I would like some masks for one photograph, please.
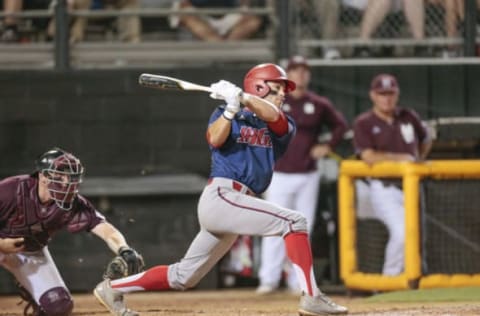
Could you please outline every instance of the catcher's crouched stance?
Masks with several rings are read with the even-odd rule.
[[[64,229],[72,233],[88,231],[103,239],[114,253],[118,254],[108,266],[104,276],[116,278],[143,270],[143,260],[137,252],[129,247],[123,235],[104,218],[87,199],[77,193],[84,173],[84,169],[79,159],[70,153],[58,148],[53,148],[40,156],[36,161],[36,170],[33,174],[13,176],[0,181],[0,266],[12,273],[19,287],[20,294],[27,302],[23,315],[46,316],[63,316],[70,315],[73,309],[73,302],[70,293],[60,275],[48,249],[48,243],[57,231]]]

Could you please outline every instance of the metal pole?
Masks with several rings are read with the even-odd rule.
[[[465,57],[474,57],[476,52],[475,53],[476,47],[476,15],[477,13],[476,0],[465,0],[465,4],[464,8],[465,12],[465,26],[464,43],[463,48]]]
[[[276,28],[277,47],[276,54],[276,60],[287,59],[290,55],[290,46],[289,11],[289,0],[279,0],[274,2],[278,5],[276,7],[278,18],[278,24],[279,24]]]
[[[55,39],[54,43],[55,47],[55,69],[59,71],[67,71],[70,67],[69,44],[69,20],[66,3],[66,0],[56,0],[55,11]]]

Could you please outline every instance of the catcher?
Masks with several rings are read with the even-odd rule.
[[[59,148],[53,148],[40,156],[35,162],[36,168],[34,174],[13,176],[0,181],[0,265],[12,273],[19,287],[21,296],[28,302],[23,315],[46,316],[61,316],[70,315],[73,309],[72,298],[48,250],[48,243],[57,231],[65,229],[72,233],[90,231],[102,239],[116,255],[106,269],[104,277],[113,279],[140,272],[144,266],[142,257],[133,249],[129,247],[123,235],[104,218],[87,199],[77,193],[85,170],[80,161],[73,155]]]

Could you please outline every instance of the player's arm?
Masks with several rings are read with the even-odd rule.
[[[108,222],[103,221],[94,227],[91,231],[93,233],[105,241],[111,249],[116,255],[109,263],[104,273],[104,278],[115,279],[138,273],[144,270],[144,266],[145,266],[143,258],[137,251],[127,245],[126,241],[121,232]]]
[[[430,139],[426,141],[421,143],[419,146],[419,155],[421,161],[426,160],[427,157],[431,150],[433,143]]]
[[[212,92],[210,97],[214,99],[223,99],[226,103],[223,113],[212,123],[208,127],[206,135],[208,143],[215,148],[221,147],[225,142],[230,134],[232,121],[235,119],[235,115],[240,111],[240,102],[243,93],[242,89],[227,81],[221,80],[218,82],[210,85]]]
[[[252,111],[261,119],[266,122],[276,122],[280,117],[280,109],[272,103],[266,100],[254,95],[247,93],[243,93],[241,99],[241,103]]]
[[[315,159],[320,159],[332,153],[334,148],[339,144],[348,128],[348,124],[347,121],[343,115],[333,107],[329,100],[325,99],[324,101],[325,113],[325,119],[328,126],[331,132],[332,136],[331,141],[327,144],[317,144],[312,147],[310,151],[311,157]]]
[[[122,233],[111,224],[104,221],[95,226],[91,231],[93,233],[100,238],[105,241],[111,250],[115,253],[119,252],[120,248],[125,247],[129,247]]]
[[[18,238],[0,238],[0,252],[7,254],[8,253],[15,253],[20,252],[24,250],[24,240],[23,236]]]
[[[214,147],[217,148],[221,147],[225,142],[230,134],[231,130],[231,120],[227,119],[224,115],[222,115],[208,127],[206,136],[209,144]]]
[[[368,149],[363,150],[360,154],[361,159],[368,164],[372,164],[383,161],[408,161],[412,162],[416,160],[411,154],[405,153],[396,153],[379,151],[372,149],[368,148]]]
[[[12,200],[15,200],[17,197],[16,193],[17,189],[17,182],[7,179],[3,179],[5,180],[0,181],[0,223],[7,223],[7,205],[12,204]],[[20,252],[24,250],[24,237],[9,238],[11,237],[0,238],[0,252],[5,253],[15,253]],[[0,228],[4,228],[4,224],[0,224]]]

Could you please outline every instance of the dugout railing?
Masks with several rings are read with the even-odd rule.
[[[370,166],[360,161],[346,160],[341,163],[339,178],[339,233],[340,275],[347,288],[357,290],[383,291],[416,288],[480,286],[480,235],[477,225],[480,221],[480,214],[478,208],[480,177],[480,160],[442,160],[419,163],[383,162]],[[381,233],[374,225],[365,230],[365,220],[358,212],[358,198],[355,184],[357,180],[367,178],[399,178],[403,187],[405,211],[405,241],[404,272],[395,276],[386,276],[381,274],[381,268],[370,270],[365,268],[365,261],[376,261],[382,263],[384,246],[389,234]],[[374,234],[384,240],[372,242]],[[374,247],[382,248],[375,252]],[[381,226],[380,222],[376,222],[377,227]]]

